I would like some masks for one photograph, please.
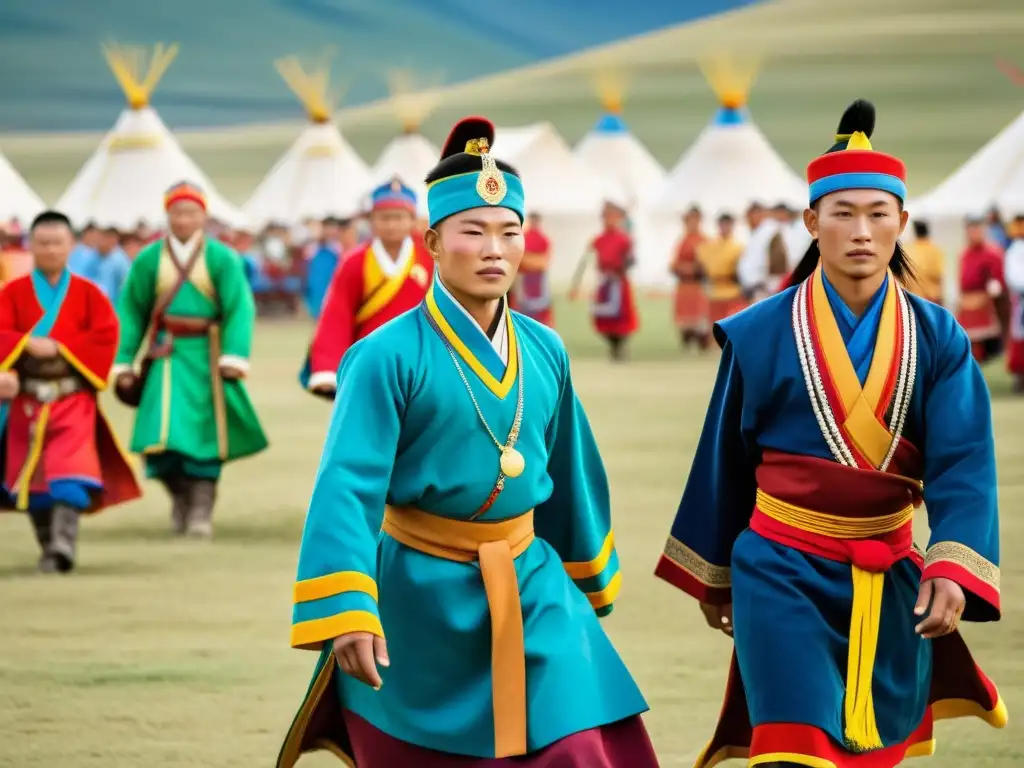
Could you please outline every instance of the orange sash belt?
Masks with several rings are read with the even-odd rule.
[[[514,559],[524,552],[534,539],[533,510],[513,519],[495,522],[468,521],[445,518],[408,507],[386,506],[382,529],[395,540],[420,552],[455,562],[479,562],[491,620],[492,638],[492,698],[494,717],[495,758],[524,755],[527,751],[526,668],[522,612]]]

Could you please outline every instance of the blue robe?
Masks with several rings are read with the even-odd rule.
[[[447,561],[410,549],[380,531],[384,504],[413,507],[444,517],[467,520],[485,503],[497,479],[499,453],[483,426],[445,344],[428,319],[427,301],[354,344],[341,361],[334,409],[302,539],[297,578],[299,585],[331,574],[354,572],[374,578],[380,600],[362,592],[348,592],[294,605],[293,645],[318,649],[333,639],[340,624],[370,631],[379,616],[392,664],[379,670],[385,685],[378,692],[346,675],[336,676],[342,705],[391,736],[422,747],[478,757],[494,757],[490,615],[478,564]],[[514,337],[522,355],[524,399],[522,426],[517,448],[525,458],[525,472],[507,483],[480,521],[510,519],[534,508],[536,539],[515,561],[524,624],[528,750],[534,751],[574,733],[624,719],[647,710],[644,699],[599,624],[595,610],[607,614],[620,581],[618,557],[612,548],[609,493],[605,472],[588,421],[573,388],[566,351],[555,332],[514,311],[507,316],[510,349]],[[514,355],[506,366],[488,338],[435,282],[429,295],[451,333],[449,338],[487,423],[503,441],[513,421],[518,395]],[[562,564],[600,562],[596,574],[573,581]]]
[[[339,251],[335,246],[324,244],[319,247],[309,262],[306,275],[304,294],[305,303],[310,316],[314,319],[319,317],[323,303],[334,273],[340,261]]]
[[[696,455],[662,560],[683,578],[666,578],[703,601],[733,604],[735,648],[751,726],[791,722],[816,727],[844,747],[844,700],[853,591],[851,565],[804,552],[768,539],[749,528],[757,487],[755,472],[766,450],[833,461],[808,395],[793,331],[794,286],[717,324],[714,333],[722,348],[720,368]],[[964,619],[983,621],[997,619],[1000,609],[969,591],[972,576],[986,577],[998,587],[998,533],[995,466],[989,394],[966,337],[949,311],[908,294],[917,327],[917,367],[903,435],[920,449],[932,546],[951,541],[989,567],[960,581],[969,600]],[[913,614],[922,570],[910,557],[897,561],[885,575],[872,688],[879,735],[884,746],[904,743],[921,722],[929,702],[933,644],[913,632],[920,618]],[[886,284],[858,319],[825,279],[824,289],[857,378],[863,386],[871,365]]]

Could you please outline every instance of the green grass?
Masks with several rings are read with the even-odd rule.
[[[294,377],[309,330],[306,322],[262,322],[258,332],[250,387],[272,442],[267,453],[227,469],[216,517],[217,541],[210,546],[172,540],[168,532],[168,504],[158,486],[147,484],[145,499],[83,523],[80,571],[71,577],[43,578],[34,573],[36,550],[28,522],[19,515],[0,515],[0,734],[0,765],[21,768],[144,766],[148,768],[221,768],[270,765],[307,684],[314,655],[288,649],[291,589],[301,528],[329,412],[326,405],[300,392]],[[675,347],[668,302],[644,303],[644,324],[629,365],[611,365],[588,327],[584,304],[560,304],[558,324],[571,349],[575,381],[603,450],[611,482],[624,585],[617,612],[604,623],[651,703],[647,723],[665,768],[688,767],[710,733],[718,713],[730,647],[724,637],[705,628],[693,601],[651,576],[688,471],[715,371],[714,356],[681,355]],[[977,659],[999,685],[1013,716],[1024,707],[1024,668],[1019,637],[1024,624],[1017,585],[1024,568],[1016,556],[1024,549],[1024,521],[1017,513],[1024,499],[1024,409],[1007,395],[1007,378],[993,369],[1003,535],[1004,622],[966,628]],[[971,722],[939,724],[936,768],[1021,765],[1024,747],[1015,725],[1000,733]],[[111,402],[109,410],[120,435],[128,435],[130,412]],[[302,766],[334,766],[333,758],[312,757]]]

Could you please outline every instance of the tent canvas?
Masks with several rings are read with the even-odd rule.
[[[325,61],[318,69],[307,72],[295,56],[274,62],[280,74],[305,107],[310,123],[285,153],[280,157],[243,207],[246,222],[249,227],[259,230],[271,222],[293,226],[309,219],[322,219],[328,216],[349,217],[361,211],[367,191],[372,184],[369,168],[345,139],[331,117],[333,108],[328,90],[328,71]]]
[[[603,113],[595,125],[580,141],[573,152],[601,176],[618,197],[626,203],[631,211],[636,212],[664,182],[666,171],[629,128],[622,116],[622,109],[625,86],[625,78],[615,73],[603,73],[596,78],[595,85],[602,104]]]
[[[579,260],[586,251],[590,242],[600,231],[600,212],[605,202],[616,197],[602,178],[573,153],[569,146],[550,123],[543,122],[525,126],[497,128],[493,151],[495,157],[512,165],[521,175],[525,192],[527,212],[541,214],[542,226],[552,243],[551,280],[557,284],[567,284]]]
[[[210,217],[234,226],[240,219],[239,211],[218,193],[210,180],[189,157],[149,103],[152,92],[177,53],[177,45],[165,48],[162,44],[156,46],[145,72],[139,66],[145,57],[135,50],[116,47],[104,47],[105,56],[128,101],[128,106],[57,202],[56,207],[67,215],[79,228],[90,222],[122,229],[133,229],[141,223],[161,229],[167,223],[163,206],[164,193],[173,184],[184,181],[197,185],[205,191]]]
[[[45,208],[44,203],[2,153],[0,153],[0,224],[16,218],[24,227]]]
[[[675,245],[682,233],[681,215],[692,206],[699,207],[705,216],[705,232],[712,236],[715,218],[724,212],[740,219],[753,202],[768,206],[782,203],[801,211],[807,203],[807,184],[786,163],[754,122],[745,106],[757,65],[720,58],[703,64],[706,77],[718,97],[720,106],[713,118],[679,159],[651,201],[650,225],[642,234],[640,262],[653,270],[644,281],[667,286],[673,283],[669,268]],[[746,234],[741,226],[736,228],[741,237]]]

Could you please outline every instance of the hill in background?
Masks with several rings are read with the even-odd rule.
[[[601,109],[591,83],[595,72],[619,69],[630,76],[624,116],[635,132],[665,165],[673,164],[715,113],[716,101],[696,62],[703,56],[724,50],[758,55],[765,63],[750,97],[750,113],[784,157],[797,171],[828,145],[840,112],[854,97],[872,98],[879,108],[875,146],[905,158],[911,171],[911,196],[926,192],[1024,109],[1024,91],[995,66],[998,57],[1024,68],[1019,40],[1024,39],[1024,4],[1018,0],[907,0],[896,6],[884,0],[775,0],[569,56],[470,81],[445,90],[438,111],[422,126],[425,134],[440,143],[455,118],[482,112],[504,126],[548,119],[573,143],[593,125]],[[185,147],[230,198],[242,202],[302,127],[299,104],[289,101],[293,122],[178,133]],[[95,147],[100,134],[66,137],[0,137],[0,146],[44,197],[54,200]],[[339,119],[348,140],[370,162],[400,127],[384,101],[343,110]],[[153,101],[172,128],[164,89],[187,59],[173,65]],[[114,85],[97,54],[97,78]],[[104,127],[111,125],[122,103],[111,103]],[[500,134],[495,149],[500,157]]]
[[[97,4],[72,0],[48,0],[44,2],[4,2],[0,8],[0,92],[3,96],[0,131],[106,130],[123,101],[100,56],[100,44],[113,39],[123,43],[178,42],[182,51],[159,89],[159,109],[171,128],[228,125],[286,119],[295,114],[294,101],[271,65],[274,58],[294,53],[317,53],[329,45],[336,50],[335,67],[341,83],[349,85],[345,103],[353,106],[387,96],[386,68],[399,66],[439,75],[450,84],[540,62],[754,3],[760,0],[687,0],[683,2],[628,3],[621,0],[520,0],[513,4],[482,4],[467,0],[177,0],[172,3],[141,3],[136,0],[104,0]]]

